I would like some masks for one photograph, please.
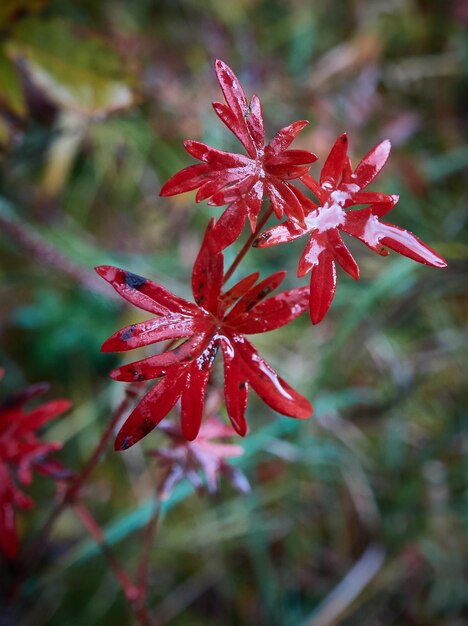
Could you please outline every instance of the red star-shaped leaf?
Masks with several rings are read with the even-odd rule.
[[[359,279],[359,268],[340,235],[340,230],[354,236],[380,255],[388,255],[389,248],[418,262],[441,268],[446,266],[446,261],[436,252],[413,234],[397,226],[379,221],[398,202],[398,196],[363,190],[378,174],[387,160],[390,150],[390,141],[384,141],[372,149],[362,160],[353,172],[347,152],[347,137],[345,133],[338,138],[325,163],[318,183],[311,175],[307,174],[301,179],[318,199],[319,205],[312,202],[297,189],[295,193],[302,203],[305,211],[305,228],[289,220],[260,234],[255,244],[260,248],[288,242],[306,235],[311,235],[298,265],[298,277],[311,272],[310,313],[313,324],[321,321],[330,307],[336,288],[336,262],[355,279]],[[351,206],[370,205],[365,208],[348,211]]]
[[[270,407],[283,414],[297,418],[308,418],[312,411],[310,403],[286,383],[257,352],[244,335],[265,332],[279,328],[302,314],[308,306],[308,287],[303,287],[285,291],[266,299],[284,278],[285,272],[278,272],[257,283],[258,273],[248,276],[223,293],[223,255],[216,247],[213,241],[214,218],[209,225],[192,273],[192,287],[196,305],[175,296],[154,282],[114,267],[104,266],[96,268],[97,272],[114,287],[116,291],[131,303],[156,315],[153,319],[126,327],[113,335],[102,346],[102,351],[123,351],[151,344],[168,339],[186,339],[173,349],[118,368],[110,374],[116,380],[130,382],[162,378],[142,400],[128,418],[117,436],[116,449],[125,449],[135,444],[158,424],[181,397],[181,428],[186,439],[191,440],[197,438],[202,418],[205,392],[213,362],[221,346],[225,367],[225,396],[227,411],[234,429],[243,436],[247,430],[245,414],[249,384]]]
[[[29,387],[22,392],[3,401],[0,405],[0,549],[8,559],[16,558],[19,545],[15,521],[15,508],[27,509],[33,507],[33,501],[19,488],[18,483],[30,485],[35,471],[62,481],[72,475],[57,461],[47,458],[49,454],[61,448],[61,444],[57,442],[43,443],[35,433],[38,429],[70,408],[71,404],[66,400],[57,400],[40,405],[28,412],[24,411],[24,405],[32,399],[47,390],[48,386],[44,384],[36,384]],[[0,371],[0,379],[4,372]]]
[[[184,142],[185,149],[192,156],[200,160],[200,164],[189,166],[176,174],[162,187],[161,196],[170,196],[197,189],[196,202],[209,198],[208,204],[214,206],[230,204],[217,223],[215,229],[217,245],[222,249],[237,239],[248,216],[253,232],[264,196],[269,198],[279,219],[285,214],[293,221],[303,225],[303,209],[289,181],[300,178],[308,172],[309,166],[318,157],[309,151],[289,149],[290,145],[299,132],[309,123],[304,120],[297,121],[279,131],[266,147],[261,103],[255,94],[249,103],[236,76],[226,64],[217,60],[215,66],[216,74],[227,104],[213,103],[214,109],[218,116],[241,142],[248,154],[240,154],[221,151],[196,141],[188,140]]]

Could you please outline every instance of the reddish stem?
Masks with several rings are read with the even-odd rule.
[[[127,573],[120,565],[106,542],[102,530],[86,506],[81,502],[75,502],[73,505],[74,510],[86,528],[98,545],[107,561],[121,587],[127,601],[141,626],[150,626],[151,622],[147,610],[142,604],[142,595],[141,591],[130,579]]]
[[[224,275],[223,284],[227,282],[231,277],[243,258],[246,254],[272,214],[273,210],[271,204],[270,206],[263,216],[257,224],[255,231],[251,234],[246,242],[238,254],[229,268]]]
[[[103,454],[108,443],[113,434],[113,430],[133,401],[135,394],[134,386],[128,386],[125,397],[115,411],[107,427],[93,452],[79,474],[69,483],[61,500],[53,510],[45,524],[26,555],[23,578],[39,557],[47,543],[47,539],[56,521],[66,508],[75,501],[85,481],[92,472]]]
[[[150,565],[151,549],[153,545],[160,517],[161,509],[159,500],[155,505],[155,509],[145,529],[144,538],[142,546],[141,556],[138,568],[137,577],[137,585],[141,595],[142,599],[146,599],[147,590]]]

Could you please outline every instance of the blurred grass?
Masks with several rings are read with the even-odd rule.
[[[160,200],[158,190],[170,174],[191,162],[180,142],[189,136],[227,149],[235,146],[208,105],[219,97],[211,61],[221,57],[235,69],[249,92],[261,96],[269,135],[296,118],[312,120],[297,147],[311,147],[323,160],[337,134],[347,129],[355,161],[380,140],[389,136],[395,149],[377,187],[401,195],[391,219],[420,235],[450,260],[444,273],[392,256],[385,260],[351,244],[363,272],[359,284],[342,275],[329,317],[316,329],[304,318],[279,331],[255,338],[255,343],[284,376],[314,401],[315,417],[305,423],[274,415],[252,395],[249,406],[250,431],[241,462],[254,487],[251,497],[234,495],[226,486],[218,498],[196,498],[185,483],[173,494],[152,553],[151,600],[159,624],[188,625],[230,624],[384,626],[398,624],[459,626],[467,620],[468,546],[466,327],[468,308],[466,273],[467,66],[466,3],[355,0],[347,3],[310,2],[183,0],[175,2],[13,2],[0,12],[3,36],[0,57],[10,89],[0,88],[1,206],[39,245],[35,247],[0,227],[0,301],[1,365],[6,368],[5,392],[46,377],[52,384],[51,395],[72,397],[76,409],[51,429],[50,435],[66,442],[62,459],[77,468],[105,426],[123,388],[106,377],[118,356],[99,354],[100,343],[116,329],[136,319],[134,311],[111,298],[110,290],[94,281],[92,267],[109,261],[157,279],[179,294],[190,298],[188,274],[211,208],[193,203],[193,195]],[[45,562],[32,582],[21,624],[131,624],[122,600],[101,558],[70,514],[58,526]],[[140,529],[149,512],[150,483],[145,456],[138,450],[119,455],[110,451],[94,476],[86,497],[124,564],[136,565]],[[84,54],[66,57],[76,100],[71,104],[40,82],[18,51],[24,20],[34,19],[34,41],[40,40],[42,25],[59,18],[70,23]],[[98,97],[101,111],[77,109],[87,82],[79,72],[91,34],[122,58],[122,72],[116,75],[134,94],[126,109],[118,111],[106,88]],[[250,252],[243,271],[289,269],[288,282],[293,285],[299,244]],[[46,515],[51,486],[37,480],[38,510],[21,520],[26,535],[32,535]],[[51,53],[60,59],[60,38],[50,43]],[[153,447],[163,439],[155,432],[147,445]]]

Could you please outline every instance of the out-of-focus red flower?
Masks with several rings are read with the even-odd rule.
[[[120,450],[129,448],[152,430],[167,414],[181,396],[181,422],[183,435],[189,440],[195,439],[199,431],[203,412],[205,391],[214,359],[220,346],[224,357],[225,397],[227,412],[235,430],[242,436],[248,431],[245,416],[249,384],[271,408],[282,414],[297,418],[310,417],[312,408],[308,400],[291,388],[258,353],[244,335],[265,332],[279,328],[302,314],[308,306],[308,287],[294,288],[264,300],[283,280],[286,272],[278,272],[257,283],[259,272],[251,274],[223,293],[223,254],[215,249],[212,241],[214,218],[208,227],[192,273],[192,288],[196,305],[178,297],[150,280],[111,266],[96,267],[98,274],[108,281],[121,296],[138,307],[157,315],[153,319],[126,327],[113,335],[102,346],[102,351],[125,351],[165,340],[188,339],[174,349],[118,368],[110,373],[113,378],[120,381],[132,382],[162,378],[141,401],[126,421],[117,436],[115,447]]]
[[[57,480],[66,480],[71,474],[59,462],[48,458],[49,453],[56,451],[62,447],[60,442],[43,443],[36,433],[39,428],[70,408],[71,404],[68,400],[57,400],[46,403],[26,412],[23,406],[32,399],[48,390],[48,384],[40,383],[31,386],[0,403],[0,550],[11,560],[17,555],[19,545],[15,522],[15,508],[30,509],[33,505],[31,498],[24,493],[18,484],[29,485],[32,481],[34,470]],[[0,380],[3,376],[3,370],[0,370]]]
[[[187,441],[179,427],[172,423],[164,423],[159,426],[171,440],[171,447],[151,450],[150,454],[160,460],[163,467],[168,470],[161,489],[161,498],[167,498],[176,484],[184,478],[188,479],[198,491],[202,486],[202,482],[198,472],[200,469],[204,473],[208,491],[212,493],[217,491],[219,474],[226,477],[236,489],[244,493],[249,491],[250,487],[247,479],[242,472],[226,462],[226,459],[241,456],[244,451],[242,447],[231,443],[217,441],[232,436],[232,429],[214,417],[208,417],[201,426],[197,439],[193,441]]]
[[[197,189],[196,202],[209,198],[208,204],[212,206],[230,204],[215,226],[217,245],[222,249],[237,239],[248,216],[253,232],[264,196],[270,199],[277,217],[281,219],[284,213],[293,221],[304,225],[302,206],[293,191],[293,187],[289,181],[300,178],[308,172],[310,166],[318,157],[309,151],[288,149],[293,140],[308,123],[304,120],[297,121],[280,130],[266,147],[261,103],[255,94],[249,103],[236,76],[226,64],[218,60],[215,64],[216,74],[227,104],[216,102],[212,104],[216,113],[239,140],[247,151],[247,155],[221,151],[196,141],[184,141],[185,150],[203,163],[190,166],[176,173],[163,187],[159,195],[170,196]]]
[[[298,277],[311,272],[310,311],[312,322],[316,324],[322,320],[331,305],[336,289],[336,262],[355,279],[359,279],[359,268],[339,234],[341,230],[359,239],[371,249],[381,255],[389,255],[388,248],[421,263],[441,268],[446,266],[446,261],[436,252],[413,234],[397,226],[379,221],[398,202],[398,196],[363,190],[378,174],[387,160],[391,147],[389,141],[384,141],[372,149],[362,160],[353,172],[350,160],[347,154],[348,138],[345,133],[338,138],[325,163],[318,183],[311,175],[307,174],[301,179],[319,200],[319,206],[295,189],[296,196],[301,199],[305,213],[305,228],[291,221],[275,226],[260,235],[254,245],[264,247],[288,242],[308,234],[310,238],[299,262]],[[347,211],[352,205],[371,205],[365,208]]]

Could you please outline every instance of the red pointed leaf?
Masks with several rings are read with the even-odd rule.
[[[280,220],[285,212],[289,218],[303,226],[304,224],[304,215],[302,207],[296,196],[291,190],[286,183],[267,177],[266,182],[266,192],[272,203],[276,215]]]
[[[37,407],[25,415],[15,430],[15,436],[18,437],[35,431],[50,421],[57,418],[61,414],[70,409],[72,405],[70,401],[62,399],[51,401]]]
[[[287,221],[285,223],[275,226],[259,235],[254,244],[254,247],[258,247],[262,248],[292,241],[308,233],[307,230],[301,228],[293,222]]]
[[[325,204],[329,197],[329,191],[323,189],[317,181],[309,174],[305,174],[301,179],[304,184],[311,190],[318,199],[321,205]]]
[[[244,296],[247,291],[253,286],[258,279],[260,274],[259,272],[255,272],[242,279],[222,295],[223,308],[227,310],[235,301]]]
[[[181,415],[181,424],[183,435],[187,440],[192,441],[197,437],[201,424],[203,413],[205,393],[207,384],[211,370],[213,361],[216,355],[219,345],[219,340],[213,340],[201,355],[188,366],[187,385],[182,394]]]
[[[308,418],[312,413],[312,408],[308,400],[288,385],[258,353],[250,342],[244,338],[242,342],[235,343],[235,351],[241,355],[243,368],[248,376],[248,382],[263,401],[276,411],[284,415],[302,419]]]
[[[236,320],[245,313],[249,311],[265,298],[280,285],[286,275],[286,271],[279,271],[261,281],[256,285],[252,286],[248,291],[237,303],[229,313],[226,318],[226,323],[231,324],[236,323]]]
[[[401,228],[390,224],[380,223],[379,238],[380,243],[403,255],[408,257],[420,263],[439,268],[443,268],[447,266],[446,260],[420,239],[412,233]]]
[[[203,143],[193,140],[184,140],[184,147],[188,153],[197,158],[220,169],[223,168],[242,168],[249,165],[252,160],[244,155],[235,153],[218,150]]]
[[[223,255],[217,250],[217,246],[212,244],[212,233],[215,222],[213,217],[208,224],[200,250],[193,267],[192,276],[192,287],[194,298],[197,304],[213,314],[217,313],[218,301],[223,282]]]
[[[209,329],[205,332],[200,332],[172,350],[153,356],[122,366],[111,371],[110,375],[113,379],[125,382],[136,382],[153,379],[165,375],[170,367],[176,365],[182,365],[198,357],[210,341],[213,331]]]
[[[239,140],[244,147],[251,158],[256,158],[256,150],[249,132],[246,125],[244,116],[238,118],[229,107],[222,103],[214,102],[213,107],[218,116],[228,128]]]
[[[143,322],[130,325],[120,330],[107,339],[103,344],[101,348],[101,352],[118,352],[125,351],[140,347],[164,340],[174,339],[178,339],[189,336],[195,332],[196,324],[194,319],[178,315],[173,314],[160,318],[156,318]]]
[[[305,286],[280,293],[264,301],[257,305],[248,313],[243,316],[236,325],[236,331],[243,334],[253,334],[266,332],[277,329],[293,320],[303,313],[309,307],[309,287]]]
[[[241,233],[245,223],[247,215],[245,204],[241,201],[231,203],[223,213],[215,225],[212,232],[212,244],[213,252],[221,251],[237,240]]]
[[[251,176],[248,168],[243,167],[241,168],[223,170],[213,175],[198,191],[196,195],[196,201],[199,202],[224,190],[228,193],[233,192],[238,196],[238,190],[244,186],[248,181]],[[226,203],[223,196],[222,204]]]
[[[193,314],[197,309],[194,304],[176,296],[157,283],[143,277],[113,266],[99,266],[94,269],[99,275],[112,285],[113,288],[126,300],[139,308],[157,315],[166,315],[168,311],[189,315]]]
[[[182,393],[186,384],[186,368],[179,370],[173,370],[169,373],[149,391],[140,402],[127,419],[118,434],[115,443],[115,450],[126,450],[138,442],[156,427],[159,422],[166,416],[173,407]]]
[[[361,189],[365,187],[375,178],[387,161],[391,147],[390,141],[385,140],[373,148],[362,160],[356,168],[355,172],[351,177],[353,182],[357,184]]]
[[[258,150],[262,150],[264,147],[264,129],[262,109],[260,101],[256,95],[254,95],[250,102],[246,116],[246,121],[249,132],[255,145]]]
[[[313,324],[318,324],[325,316],[330,306],[334,296],[336,288],[336,269],[332,255],[326,251],[320,254],[318,264],[314,265],[311,272],[310,295],[310,315]]]
[[[203,164],[196,164],[185,168],[173,175],[163,186],[159,195],[164,197],[177,195],[183,193],[194,190],[204,183],[209,175],[210,171],[210,166]]]
[[[224,377],[225,381],[224,386],[225,399],[227,412],[233,427],[238,434],[245,436],[247,429],[247,425],[245,415],[248,397],[248,386],[247,377],[242,370],[240,360],[237,356],[234,348],[235,340],[243,340],[242,336],[232,335],[234,336],[222,336],[221,343],[224,361]]]
[[[267,167],[269,168],[274,166],[289,165],[304,165],[313,163],[317,160],[317,156],[309,151],[297,149],[283,151],[267,161]]]
[[[355,260],[344,243],[339,233],[336,229],[330,229],[327,233],[328,240],[330,245],[330,250],[332,253],[335,260],[339,263],[343,270],[353,277],[355,280],[359,280],[359,268]]]
[[[346,133],[343,133],[336,141],[326,160],[320,175],[320,186],[327,191],[335,189],[337,186],[342,174],[347,153],[348,145],[348,139]]]
[[[287,149],[289,145],[293,142],[295,138],[309,123],[307,120],[299,120],[281,129],[271,141],[267,147],[268,155],[277,154]]]

